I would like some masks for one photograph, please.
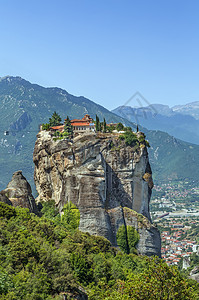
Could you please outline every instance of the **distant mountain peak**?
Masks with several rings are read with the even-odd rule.
[[[7,75],[3,77],[0,77],[0,81],[6,81],[4,80],[8,81],[15,80],[21,80],[19,81],[24,80],[24,79],[19,76],[13,76]]]
[[[6,75],[8,76],[0,77],[0,83],[11,84],[9,83],[13,84],[20,83],[20,84],[25,83],[25,84],[29,84],[31,83],[19,76],[12,76]]]
[[[179,109],[190,108],[195,108],[193,107],[198,108],[199,106],[199,101],[193,101],[195,102],[191,102],[184,105],[177,105],[171,108],[174,110],[174,111]]]
[[[185,115],[189,115],[193,117],[197,120],[199,120],[199,101],[195,101],[195,102],[188,103],[184,105],[179,105],[175,106],[172,108],[175,113],[179,113]]]

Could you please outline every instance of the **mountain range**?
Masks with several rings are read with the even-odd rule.
[[[96,113],[102,121],[105,116],[107,122],[121,122],[127,126],[131,126],[135,130],[136,124],[123,117],[119,116],[90,100],[82,96],[78,97],[70,94],[66,91],[58,87],[46,88],[29,82],[19,77],[8,76],[0,78],[0,166],[0,189],[4,189],[10,180],[13,172],[20,169],[33,187],[34,185],[33,176],[34,170],[32,160],[32,155],[37,134],[39,130],[39,124],[46,123],[55,111],[61,116],[63,121],[67,115],[71,118],[82,118],[87,112],[95,119]],[[199,167],[199,163],[197,159],[199,155],[199,146],[182,141],[164,132],[157,130],[149,130],[143,127],[139,126],[140,130],[144,131],[151,146],[149,149],[149,156],[155,182],[172,179],[185,179],[191,181],[199,181],[199,176],[198,171]]]
[[[121,106],[113,110],[114,113],[132,122],[138,123],[150,130],[159,130],[164,131],[175,137],[188,142],[198,144],[199,146],[199,102],[193,102],[185,105],[181,105],[175,106],[171,108],[169,106],[160,104],[154,104],[144,107],[138,107],[138,108],[127,106]]]

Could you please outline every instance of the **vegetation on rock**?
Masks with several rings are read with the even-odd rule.
[[[132,133],[132,129],[130,127],[126,127],[125,129],[125,133],[121,134],[120,137],[121,140],[124,140],[127,146],[133,146],[138,145],[138,140],[137,136],[133,131]]]
[[[112,131],[115,130],[115,126],[113,125],[111,125],[107,127],[107,131],[110,133],[114,132]]]
[[[96,132],[100,131],[100,123],[99,118],[96,114],[96,118],[95,125]]]
[[[71,124],[71,122],[68,116],[67,117],[65,121],[64,128],[64,133],[66,137],[70,137],[70,139],[73,135],[73,128]]]
[[[120,248],[123,252],[127,254],[132,253],[136,253],[136,249],[135,247],[139,240],[139,234],[135,228],[131,226],[127,225],[127,226],[122,225],[118,230],[117,235],[117,243]]]
[[[46,124],[42,124],[42,130],[49,130],[50,126],[50,124],[48,123],[44,123]]]
[[[104,117],[103,126],[103,131],[105,134],[107,130],[107,126],[105,118]]]
[[[55,126],[61,125],[61,118],[59,114],[54,111],[54,112],[51,118],[49,118],[49,123],[50,127]]]
[[[120,131],[124,130],[124,126],[120,121],[116,126],[116,130],[119,131]]]
[[[64,226],[69,229],[77,229],[79,227],[80,217],[80,213],[76,206],[71,202],[67,202],[69,203],[65,204],[62,210],[61,221]]]

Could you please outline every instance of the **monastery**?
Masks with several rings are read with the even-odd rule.
[[[90,116],[89,114],[85,114],[85,116],[81,119],[75,119],[71,120],[71,124],[73,128],[73,131],[76,132],[94,131],[95,131],[95,125],[93,120]],[[64,130],[64,125],[59,125],[61,126],[56,126],[50,127],[51,132],[52,131],[56,131],[63,132]],[[64,124],[66,122],[66,118],[65,120]]]

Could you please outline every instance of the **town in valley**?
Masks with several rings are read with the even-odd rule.
[[[199,182],[177,181],[169,181],[165,183],[154,184],[153,193],[150,204],[151,216],[153,221],[158,227],[161,233],[162,246],[161,250],[162,258],[170,265],[178,265],[182,262],[185,269],[189,266],[190,257],[194,254],[199,254],[199,201],[198,203],[199,195]]]

